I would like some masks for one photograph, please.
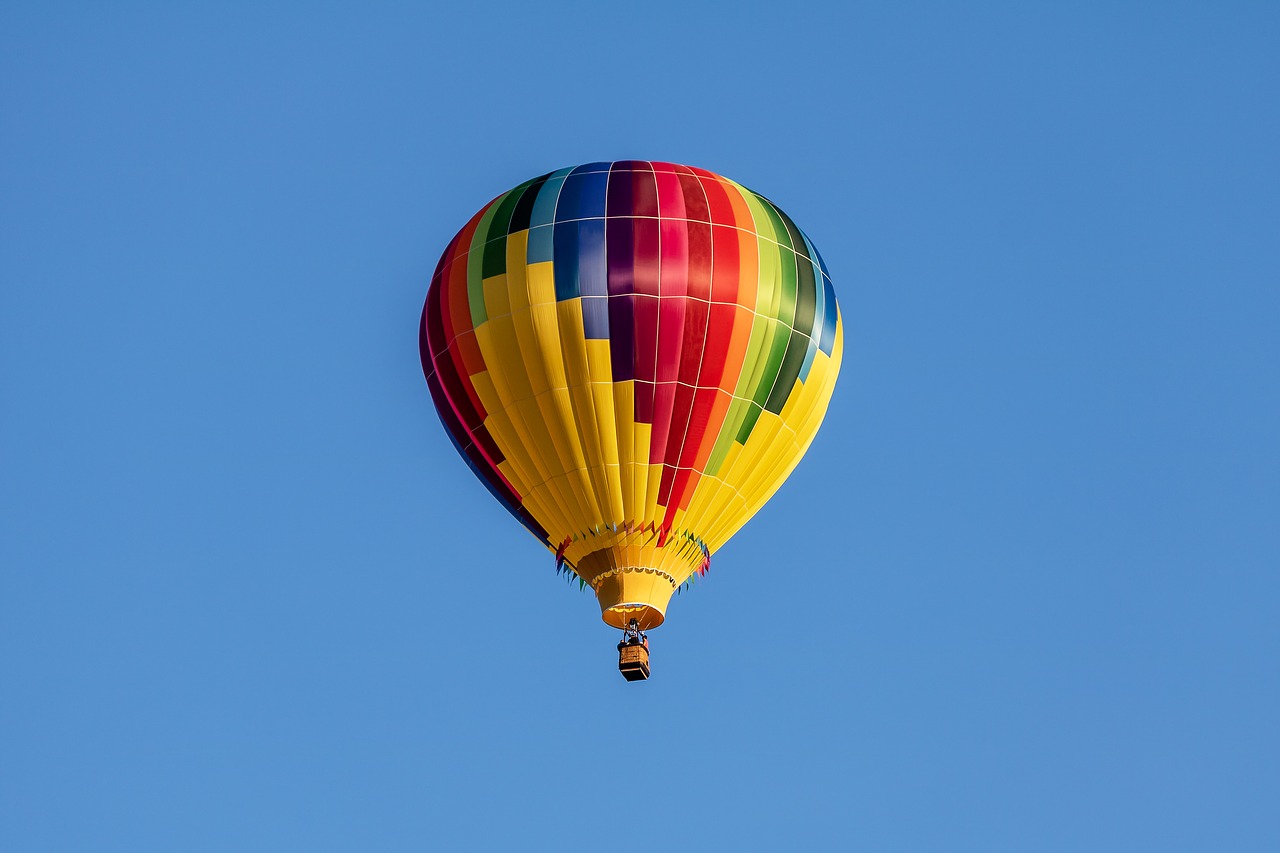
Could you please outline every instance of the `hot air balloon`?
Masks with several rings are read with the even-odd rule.
[[[842,323],[830,276],[813,244],[785,213],[763,196],[705,169],[661,162],[621,161],[562,169],[522,183],[484,206],[451,241],[434,271],[420,325],[420,358],[436,409],[456,449],[491,494],[554,555],[556,569],[593,588],[606,623],[624,631],[619,664],[629,681],[649,677],[647,631],[663,623],[673,592],[707,572],[712,556],[778,489],[811,444],[832,394],[842,358]]]

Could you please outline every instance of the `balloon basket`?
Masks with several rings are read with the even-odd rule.
[[[633,645],[622,645],[619,651],[619,670],[627,681],[647,680],[650,674],[649,663],[649,650],[645,645],[635,644]]]

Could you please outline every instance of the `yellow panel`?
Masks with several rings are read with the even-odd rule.
[[[722,515],[729,503],[736,494],[736,490],[726,484],[720,477],[707,475],[700,482],[683,522],[685,528],[696,532],[705,539],[716,520]]]
[[[497,393],[505,406],[518,399],[530,397],[533,393],[520,350],[514,326],[515,317],[507,315],[490,319],[475,330],[477,342]]]
[[[590,371],[590,378],[593,383],[612,384],[611,359],[611,345],[609,340],[601,339],[590,339],[585,341]]]
[[[538,395],[540,404],[545,399],[550,399],[549,425],[552,429],[552,436],[565,469],[577,487],[584,514],[572,520],[584,529],[598,523],[602,520],[590,479],[586,460],[574,424],[574,415],[571,397],[567,388],[554,388],[546,395]]]
[[[532,309],[514,309],[511,319],[516,341],[515,351],[518,355],[519,365],[510,365],[511,371],[526,375],[529,387],[528,394],[517,395],[515,399],[522,399],[526,396],[536,396],[549,388],[545,370],[541,366],[540,350]],[[495,326],[502,322],[501,318],[495,321]]]
[[[528,472],[528,488],[547,481],[563,470],[541,413],[531,396],[530,379],[525,360],[520,353],[518,326],[523,325],[526,340],[532,341],[528,310],[519,314],[491,319],[476,330],[477,341],[486,364],[492,369],[486,373],[500,401],[501,409],[516,434],[512,437],[494,437],[503,453]],[[534,514],[535,518],[550,532],[564,530],[579,512],[577,500],[555,491],[543,505],[556,508],[552,515]]]
[[[522,363],[519,369],[526,371],[533,391],[538,423],[536,440],[544,431],[548,440],[538,441],[535,455],[541,456],[550,472],[549,484],[567,510],[567,520],[573,531],[595,524],[600,513],[595,502],[574,418],[573,406],[568,394],[554,293],[554,280],[550,264],[536,264],[526,269],[526,294],[532,306],[528,310],[517,309],[512,317]],[[550,300],[546,300],[548,284]]]
[[[740,495],[734,494],[726,503],[721,513],[704,538],[710,548],[714,551],[722,547],[727,540],[750,519],[751,515],[745,501]]]
[[[638,524],[646,523],[647,518],[646,512],[649,505],[647,500],[648,486],[648,461],[650,449],[651,425],[644,423],[635,423],[633,431],[633,445],[631,470],[632,486],[632,501],[631,508],[635,515],[630,518]]]
[[[511,310],[508,295],[509,291],[507,275],[503,273],[483,280],[482,284],[486,314],[489,319],[510,314]]]
[[[635,428],[634,415],[634,380],[613,383],[610,390],[614,401],[614,420],[618,449],[620,485],[623,508],[622,521],[633,521],[637,516],[634,479]]]
[[[518,494],[522,495],[528,492],[540,479],[537,470],[530,470],[527,453],[520,449],[520,439],[504,410],[497,409],[488,413],[484,423],[492,439],[503,452],[505,459],[504,463],[510,467],[510,472],[504,471],[505,476]],[[483,373],[472,377],[474,382],[477,376],[483,376]],[[511,452],[507,452],[507,448],[511,448]]]
[[[615,402],[612,383],[593,383],[590,386],[596,418],[602,460],[606,465],[619,466],[620,460],[615,413]],[[623,520],[620,516],[617,520]]]
[[[837,359],[830,359],[820,352],[816,355],[808,379],[787,403],[790,410],[783,408],[796,423],[785,422],[775,416],[767,415],[781,427],[771,435],[765,447],[755,440],[761,426],[754,431],[747,445],[726,469],[741,468],[741,460],[750,460],[753,474],[748,477],[736,499],[725,502],[704,514],[707,531],[704,537],[712,549],[720,547],[761,507],[774,495],[797,465],[815,436],[831,397],[838,369],[838,359],[842,354],[842,329],[838,323],[836,342],[833,352]],[[765,435],[769,435],[767,424]]]
[[[725,481],[742,492],[747,493],[762,473],[759,468],[761,461],[768,449],[770,442],[776,434],[781,424],[781,419],[771,412],[763,411],[750,435],[734,468],[729,469],[724,476]]]
[[[496,371],[485,370],[470,379],[488,415],[484,423],[503,454],[520,469],[520,483],[515,490],[523,494],[542,479],[544,473],[530,456],[526,446],[524,424],[518,423],[507,408],[511,406],[512,392],[507,383],[522,379],[521,375],[513,375],[512,371],[500,369]],[[509,323],[509,317],[483,324],[476,332],[476,342],[487,365],[502,364],[493,344],[493,324]],[[499,329],[498,338],[505,337]]]
[[[555,497],[556,502],[562,509],[568,534],[575,527],[575,520],[583,516],[583,509],[577,491],[564,489],[564,463],[556,447],[553,435],[546,427],[547,415],[542,403],[545,396],[517,401],[515,405],[525,423],[532,427],[530,452],[532,457],[541,461],[547,472],[544,481]]]
[[[602,432],[612,433],[613,423],[599,419],[592,389],[588,359],[588,343],[585,338],[580,300],[574,298],[557,304],[561,346],[574,415],[571,424],[575,426],[588,471],[594,504],[599,510],[593,524],[611,523],[613,517],[609,509],[610,486],[605,466],[605,454],[602,448]]]
[[[784,446],[783,452],[778,454],[767,478],[765,478],[763,488],[750,495],[747,507],[752,516],[778,491],[802,458],[803,450],[800,444],[793,439],[785,440],[780,438],[778,443]]]
[[[647,465],[647,480],[644,521],[658,523],[662,521],[662,514],[657,503],[664,466],[661,462]]]
[[[721,487],[721,481],[715,476],[704,474],[699,480],[690,499],[689,506],[685,512],[681,523],[687,529],[696,529],[700,530],[699,521],[704,515],[707,506],[711,504],[716,494]]]
[[[771,493],[776,484],[780,472],[790,470],[796,460],[794,456],[797,445],[794,432],[779,422],[778,429],[762,454],[754,473],[741,490],[742,495],[747,501],[749,507],[755,508],[760,505],[762,494]]]
[[[561,459],[563,471],[586,471],[586,457],[577,438],[577,430],[572,428],[573,420],[573,401],[567,388],[553,388],[545,394],[538,394],[539,403],[545,400],[549,401],[550,408],[544,406],[542,411],[548,411],[553,420],[552,441],[556,443],[556,451]]]
[[[739,497],[737,492],[717,477],[708,478],[709,484],[706,489],[705,495],[696,515],[692,511],[686,518],[685,527],[695,530],[711,545],[717,520],[724,517],[732,501]]]
[[[617,440],[612,383],[591,383],[591,388],[597,420],[597,426],[606,481],[604,490],[600,494],[600,502],[610,523],[620,523],[626,521],[621,479],[621,468]]]
[[[503,299],[505,306],[504,310],[496,311],[486,305],[489,311],[488,318],[510,313],[517,308],[527,307],[527,294],[528,286],[525,259],[527,255],[528,231],[524,230],[508,235],[505,248],[506,260],[506,276],[508,280],[508,290]],[[496,303],[494,308],[503,308],[502,303]],[[512,304],[512,300],[518,300],[518,306]]]
[[[554,273],[552,261],[531,264],[524,268],[527,280],[526,304],[530,306],[541,305],[554,305],[556,300],[555,295]],[[516,302],[513,296],[513,308]]]
[[[529,358],[536,355],[538,359],[537,366],[530,364],[530,369],[540,369],[545,377],[547,388],[568,388],[561,349],[558,317],[555,303],[534,305],[530,309],[535,338],[533,352],[524,354]]]

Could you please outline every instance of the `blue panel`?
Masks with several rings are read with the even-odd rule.
[[[607,268],[605,246],[605,220],[601,219],[578,221],[578,281],[580,293],[584,296],[608,296]]]
[[[811,339],[807,348],[804,360],[800,369],[799,378],[803,384],[806,380],[818,349],[817,341]]]
[[[574,222],[558,223],[554,226],[554,274],[556,302],[577,297],[580,293],[578,282],[578,223]]]
[[[822,257],[812,243],[809,243],[810,253],[811,258],[816,260],[824,277],[829,281],[831,277],[829,272]],[[808,239],[806,235],[806,240]]]
[[[561,190],[555,216],[557,222],[569,220],[598,217],[603,217],[605,213],[605,201],[608,178],[608,172],[590,172],[580,173],[576,171],[567,177]]]
[[[595,162],[576,167],[572,169],[572,173],[578,174],[596,172],[609,172],[615,163],[607,162]]]
[[[610,339],[609,328],[609,309],[607,296],[584,296],[581,301],[583,314],[585,339]]]
[[[539,190],[530,217],[530,227],[554,223],[556,206],[564,178],[570,170],[561,170],[551,175]]]
[[[813,322],[810,333],[810,341],[801,370],[799,377],[802,383],[807,380],[807,376],[816,354],[819,350],[819,342],[824,330],[828,305],[827,296],[828,280],[819,270],[815,269],[816,277],[816,296]],[[817,267],[814,262],[810,261],[811,265]]]
[[[531,264],[553,260],[553,238],[554,226],[549,224],[532,228],[529,232],[527,251],[527,263]]]
[[[551,175],[544,175],[528,183],[513,211],[508,233],[511,234],[526,230],[530,227],[533,206],[543,186]]]
[[[824,308],[823,321],[819,346],[824,354],[831,355],[834,342],[837,316],[837,309],[834,291],[829,278],[824,276],[823,280],[824,302]]]

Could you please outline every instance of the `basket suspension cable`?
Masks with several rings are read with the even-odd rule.
[[[649,678],[649,654],[647,636],[641,629],[637,619],[631,618],[623,629],[623,636],[617,646],[619,654],[619,669],[628,681],[643,680]]]
[[[638,619],[632,618],[623,629],[623,644],[632,644],[642,642],[647,640],[646,634],[640,630]]]

